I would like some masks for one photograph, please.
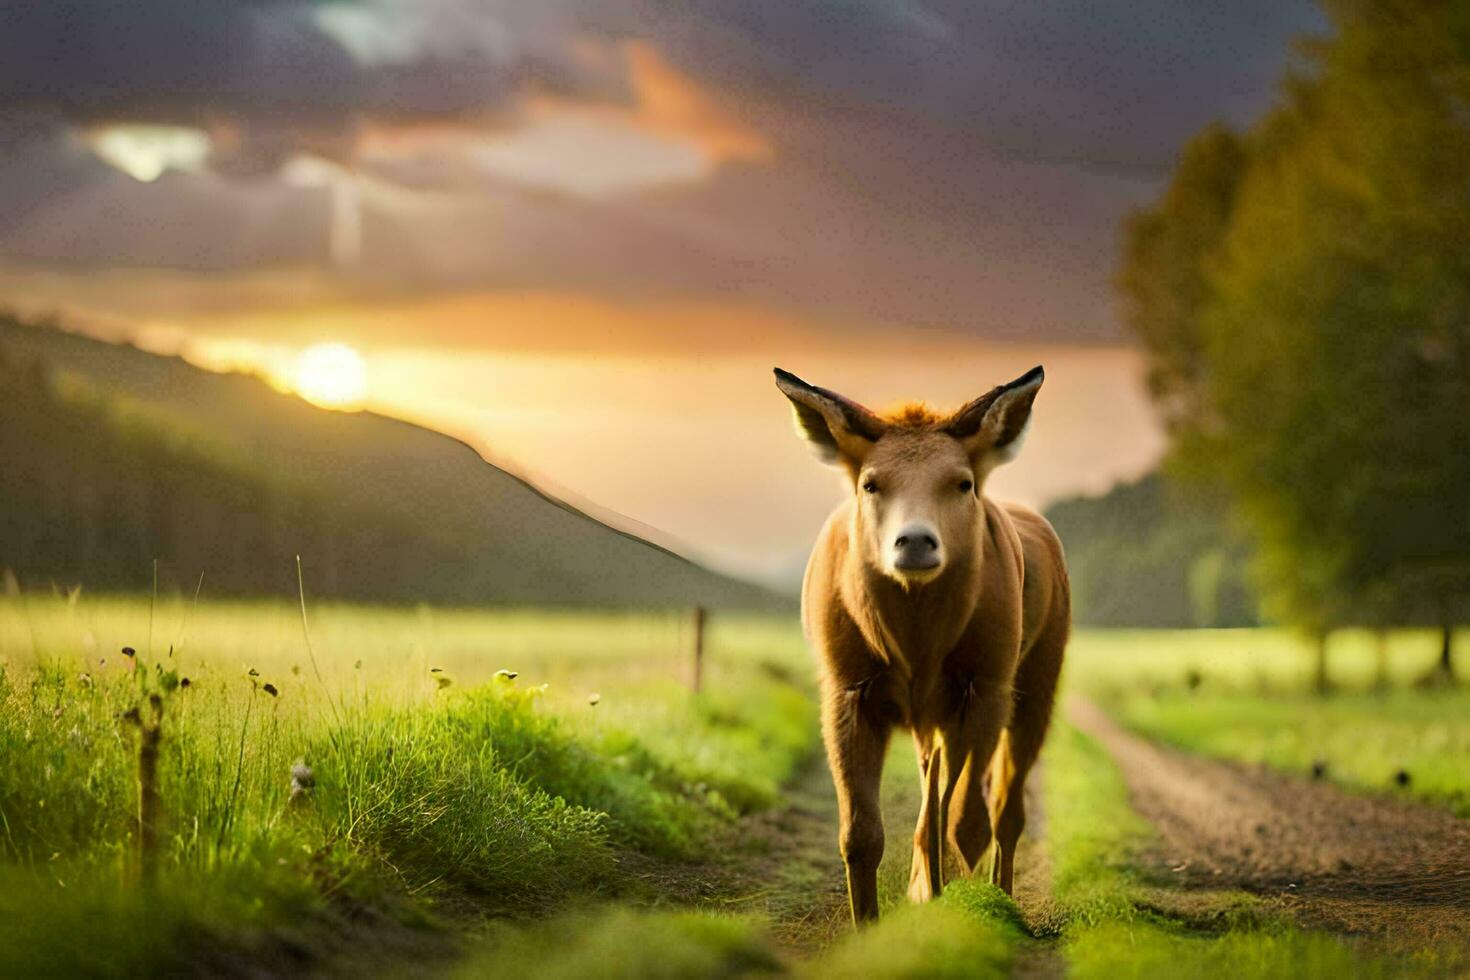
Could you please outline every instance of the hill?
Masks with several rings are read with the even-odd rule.
[[[274,390],[256,377],[211,373],[184,361],[0,316],[0,383],[8,394],[0,422],[0,564],[24,581],[124,591],[149,587],[155,558],[173,582],[191,586],[202,571],[213,594],[291,594],[296,590],[294,555],[302,554],[310,591],[321,596],[390,601],[668,606],[763,607],[783,602],[764,589],[716,573],[556,500],[447,435],[377,414],[326,411]]]
[[[1102,496],[1073,498],[1055,503],[1045,512],[1064,542],[1073,585],[1074,618],[1078,625],[1132,627],[1223,627],[1257,625],[1257,604],[1247,580],[1248,547],[1230,527],[1224,502],[1171,484],[1158,472],[1134,482],[1118,485]]]

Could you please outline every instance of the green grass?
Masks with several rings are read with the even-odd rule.
[[[1394,692],[1384,697],[1356,695],[1322,699],[1306,696],[1259,699],[1244,695],[1168,693],[1152,698],[1129,698],[1113,708],[1120,721],[1146,735],[1202,754],[1264,764],[1306,776],[1314,764],[1326,764],[1326,777],[1354,791],[1408,796],[1450,807],[1460,817],[1470,817],[1470,690],[1425,692]],[[1395,778],[1401,771],[1409,776],[1409,786],[1399,788]]]
[[[1184,685],[1191,673],[1197,674],[1203,688],[1265,696],[1308,691],[1315,667],[1315,644],[1302,636],[1281,628],[1202,630],[1078,630],[1067,652],[1067,682],[1074,688],[1094,694],[1142,689],[1163,689]],[[1333,634],[1329,646],[1329,680],[1342,691],[1367,691],[1373,687],[1378,669],[1376,638],[1364,631],[1343,630]],[[1426,630],[1401,630],[1389,634],[1387,663],[1389,684],[1407,688],[1430,672],[1439,654],[1439,633]],[[1458,645],[1466,643],[1463,632]]]
[[[1286,925],[1255,898],[1214,892],[1176,903],[1138,870],[1153,831],[1131,809],[1118,771],[1097,744],[1059,722],[1044,756],[1047,842],[1057,906],[1040,937],[1029,934],[1015,904],[987,884],[953,883],[939,902],[915,909],[904,898],[918,785],[908,738],[896,736],[883,786],[893,823],[879,882],[885,917],[874,929],[828,936],[804,959],[774,941],[775,921],[712,911],[733,897],[703,892],[687,862],[704,860],[736,816],[780,803],[783,786],[817,745],[809,661],[791,620],[721,616],[711,625],[704,693],[689,693],[689,622],[673,615],[310,606],[311,645],[293,604],[34,596],[0,599],[0,974],[215,972],[245,963],[283,973],[383,941],[401,959],[392,936],[445,936],[440,951],[468,942],[443,968],[477,975],[529,970],[548,976],[1003,976],[1059,955],[1073,976],[1399,976],[1414,966]],[[1375,666],[1370,645],[1350,637],[1335,655],[1338,682],[1357,691],[1319,702],[1301,692],[1310,674],[1309,650],[1283,633],[1105,633],[1081,632],[1066,677],[1142,730],[1196,749],[1301,769],[1307,751],[1328,753],[1330,775],[1372,787],[1387,763],[1411,767],[1414,792],[1453,803],[1454,759],[1465,757],[1464,697],[1455,691],[1366,694]],[[137,726],[124,717],[154,693],[164,702],[160,787],[165,819],[154,884],[142,886],[137,855]],[[1432,637],[1396,637],[1395,679],[1402,685],[1433,663]],[[310,792],[292,799],[292,767],[311,768]],[[678,875],[694,876],[683,892],[666,888]]]
[[[472,907],[479,916],[539,916],[596,895],[633,895],[640,887],[620,855],[674,863],[696,854],[712,829],[777,799],[777,789],[815,744],[815,720],[794,624],[784,620],[716,620],[710,638],[705,693],[695,696],[679,678],[688,665],[688,634],[669,616],[325,607],[310,610],[311,646],[290,604],[159,602],[149,600],[33,597],[0,602],[0,931],[0,972],[130,972],[187,968],[213,948],[263,958],[284,943],[311,947],[305,933],[347,929],[364,914],[415,924],[437,908]],[[137,843],[138,728],[125,715],[157,694],[163,706],[158,783],[164,818],[152,888],[141,887]],[[293,797],[293,769],[310,769],[309,792]],[[133,927],[149,938],[117,937]]]
[[[453,972],[463,978],[532,975],[550,980],[577,980],[592,976],[614,980],[656,980],[691,977],[741,977],[781,972],[783,964],[757,922],[748,919],[693,912],[657,913],[618,908],[596,914],[576,913],[525,928],[498,929],[485,936]]]
[[[1283,631],[1229,631],[1083,632],[1069,653],[1068,683],[1094,697],[1124,724],[1145,735],[1198,753],[1268,765],[1306,777],[1317,763],[1325,764],[1325,777],[1353,791],[1403,795],[1452,808],[1460,816],[1470,816],[1470,687],[1418,689],[1414,684],[1429,672],[1437,655],[1438,634],[1410,631],[1392,634],[1389,650],[1389,689],[1372,691],[1378,666],[1371,636],[1349,632],[1333,637],[1328,659],[1337,691],[1324,698],[1309,691],[1313,654],[1311,646]],[[1408,787],[1397,785],[1400,771],[1409,775]]]
[[[851,978],[990,977],[1009,976],[1023,935],[1005,908],[1010,904],[994,886],[967,881],[951,884],[939,900],[924,906],[900,906],[890,909],[878,924],[844,938],[799,971],[806,976]]]
[[[816,977],[1002,977],[1033,970],[1082,978],[1315,978],[1453,975],[1463,962],[1428,950],[1413,959],[1380,954],[1340,937],[1296,929],[1255,897],[1236,892],[1174,893],[1143,877],[1141,855],[1153,842],[1153,829],[1131,809],[1120,773],[1099,744],[1062,722],[1047,747],[1043,775],[1054,898],[1060,907],[1045,936],[1029,935],[1014,903],[991,886],[972,881],[950,883],[940,901],[916,908],[903,900],[899,868],[906,867],[908,848],[894,848],[908,836],[907,827],[889,827],[889,852],[881,881],[885,914],[877,925],[841,936],[813,958],[793,961],[776,953],[760,921],[703,914],[613,912],[517,934],[470,964],[477,976],[515,964],[553,975],[662,976],[685,975],[734,976],[774,972]],[[907,744],[893,749],[884,791],[891,801],[910,802]]]

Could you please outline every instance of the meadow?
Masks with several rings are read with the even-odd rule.
[[[1406,797],[1449,807],[1461,817],[1470,816],[1470,687],[1430,683],[1440,641],[1437,632],[1405,630],[1390,634],[1383,649],[1367,631],[1341,631],[1330,640],[1328,666],[1334,693],[1322,698],[1311,691],[1315,652],[1307,639],[1284,630],[1082,632],[1069,654],[1071,689],[1087,692],[1127,726],[1150,737],[1202,754],[1268,765],[1294,774],[1319,776],[1355,792]]]
[[[917,783],[908,739],[896,738],[884,786],[889,840],[881,881],[886,919],[855,935],[845,923],[826,772],[819,763],[811,665],[792,617],[720,614],[709,621],[702,691],[691,691],[693,626],[687,614],[383,607],[197,600],[189,596],[122,598],[75,595],[9,595],[0,604],[0,967],[4,975],[348,971],[368,963],[385,972],[493,975],[534,964],[539,976],[665,976],[794,973],[816,976],[996,975],[1061,969],[1076,975],[1434,975],[1465,965],[1455,952],[1382,950],[1299,929],[1274,906],[1239,891],[1170,889],[1142,871],[1153,831],[1132,809],[1119,772],[1097,742],[1059,719],[1037,778],[1042,814],[1027,856],[1047,873],[1021,906],[978,881],[956,885],[935,905],[910,908],[903,899]],[[1461,806],[1465,695],[1411,687],[1434,653],[1429,637],[1396,636],[1391,693],[1374,694],[1372,645],[1350,636],[1334,654],[1338,681],[1358,690],[1322,701],[1306,694],[1311,650],[1284,633],[1080,633],[1072,648],[1066,682],[1136,729],[1191,749],[1301,770],[1307,755],[1328,757],[1327,775],[1355,791],[1394,792]],[[140,750],[157,731],[156,775],[140,790]],[[154,841],[140,841],[139,799],[154,793]],[[1380,786],[1379,764],[1412,767],[1409,787]],[[1392,760],[1363,748],[1394,745]]]
[[[690,693],[692,631],[685,616],[647,614],[308,607],[285,603],[72,597],[11,597],[0,612],[0,875],[0,943],[10,972],[115,972],[206,965],[209,957],[313,956],[323,936],[354,936],[362,916],[413,926],[444,914],[483,917],[542,915],[588,896],[635,894],[641,887],[626,858],[671,864],[692,855],[713,828],[776,801],[779,787],[816,744],[813,704],[799,682],[804,657],[788,622],[720,617],[710,626],[703,694]],[[157,842],[139,846],[139,746],[157,725]]]

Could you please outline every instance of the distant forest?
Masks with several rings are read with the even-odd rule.
[[[1136,482],[1119,485],[1103,496],[1072,499],[1056,503],[1046,512],[1063,541],[1073,582],[1074,618],[1078,625],[1150,627],[1230,627],[1258,625],[1257,602],[1247,581],[1248,547],[1228,524],[1225,502],[1175,486],[1156,472]]]

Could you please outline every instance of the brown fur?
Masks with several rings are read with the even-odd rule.
[[[1016,447],[1041,378],[1039,369],[946,417],[914,404],[881,416],[778,371],[778,382],[806,418],[802,429],[813,442],[825,438],[815,416],[828,423],[822,455],[842,465],[852,478],[853,494],[828,519],[813,550],[803,585],[803,622],[821,667],[823,733],[841,809],[840,844],[855,922],[877,917],[876,873],[885,846],[878,788],[889,737],[895,728],[909,729],[914,739],[924,794],[915,835],[909,895],[918,902],[940,894],[946,857],[962,875],[972,874],[995,842],[989,877],[1009,893],[1012,889],[1015,848],[1025,821],[1023,787],[1046,733],[1071,618],[1068,584],[1061,544],[1046,520],[1023,506],[996,504],[981,493],[984,476]],[[942,566],[932,577],[913,577],[887,558],[894,521],[918,514],[941,542]],[[956,475],[973,472],[973,488],[967,491]],[[849,427],[849,413],[866,413]]]
[[[932,409],[927,403],[914,401],[899,404],[890,408],[881,415],[881,419],[891,427],[897,427],[913,429],[938,428],[948,417]]]

